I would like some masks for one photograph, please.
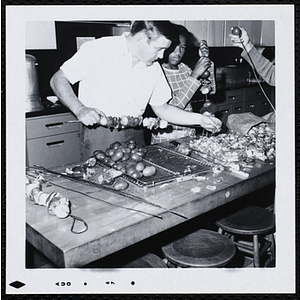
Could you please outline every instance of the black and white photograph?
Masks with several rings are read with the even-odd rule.
[[[6,51],[5,55],[6,101],[6,294],[136,294],[143,293],[244,294],[295,293],[295,222],[295,110],[294,5],[154,5],[128,6],[74,5],[6,6]]]

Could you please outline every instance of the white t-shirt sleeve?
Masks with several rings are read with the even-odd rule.
[[[94,46],[95,41],[91,41],[93,42],[87,42],[80,47],[80,48],[70,59],[63,63],[63,64],[60,68],[64,73],[70,82],[72,84],[73,84],[84,79],[91,72],[93,64],[93,56],[95,55]]]
[[[172,97],[172,93],[171,89],[163,72],[159,64],[157,62],[157,68],[156,72],[157,80],[155,87],[150,99],[149,104],[153,106],[159,106],[164,104],[168,102]]]

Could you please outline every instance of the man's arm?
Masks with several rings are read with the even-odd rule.
[[[158,117],[167,121],[174,124],[186,126],[197,125],[201,125],[205,129],[214,132],[219,130],[222,124],[220,120],[214,117],[209,116],[205,116],[201,114],[197,113],[189,112],[176,107],[166,103],[160,106],[151,106],[154,112]]]
[[[60,100],[63,104],[69,108],[83,124],[87,126],[95,124],[100,122],[100,115],[104,115],[102,112],[95,108],[91,108],[84,106],[82,102],[78,98],[75,94],[69,81],[62,70],[58,70],[52,77],[50,81],[50,85],[55,94]]]

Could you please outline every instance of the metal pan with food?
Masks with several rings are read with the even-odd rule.
[[[108,166],[122,172],[121,177],[139,186],[152,186],[174,180],[179,177],[186,176],[186,175],[203,173],[208,171],[210,167],[206,164],[185,155],[158,145],[152,145],[145,147],[138,145],[132,140],[125,143],[116,142],[110,145],[110,146],[106,151],[96,150],[93,154],[99,164],[103,166]]]

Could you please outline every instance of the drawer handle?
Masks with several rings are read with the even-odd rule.
[[[225,110],[221,110],[221,113],[229,113],[229,110],[227,109]]]
[[[255,106],[255,104],[252,104],[247,106],[250,108],[254,108]]]
[[[241,110],[243,109],[240,107],[235,107],[234,110],[242,111]]]
[[[232,100],[236,99],[236,96],[228,96],[228,99],[232,99]]]
[[[57,128],[63,125],[63,122],[60,122],[56,123],[46,124],[44,125],[48,128],[47,129]]]
[[[60,147],[64,142],[64,140],[59,140],[61,141],[50,142],[45,144],[50,148],[53,147]]]

